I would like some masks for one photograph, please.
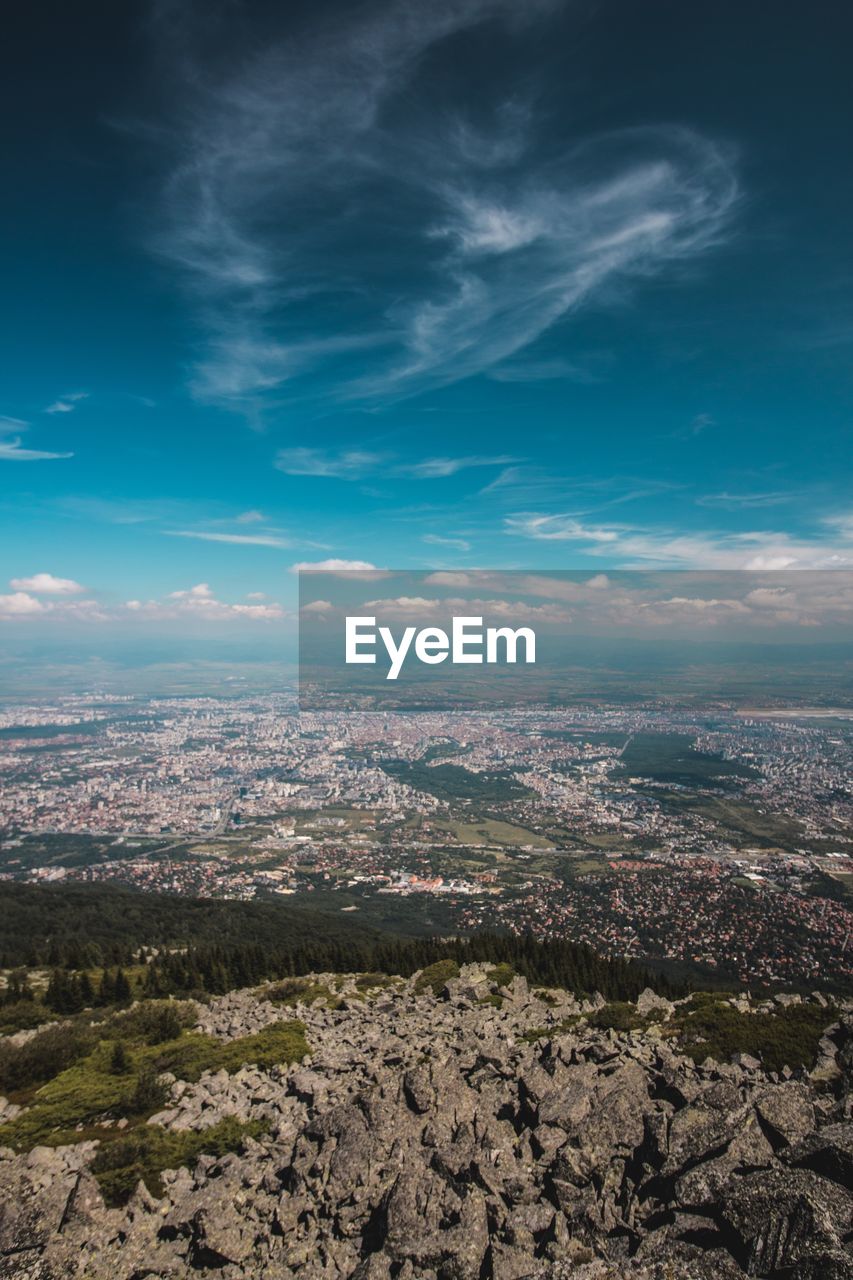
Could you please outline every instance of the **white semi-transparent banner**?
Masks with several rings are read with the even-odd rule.
[[[586,697],[641,698],[735,698],[848,704],[853,698],[853,573],[844,570],[812,571],[422,571],[377,569],[361,571],[308,571],[300,573],[300,702],[303,709],[413,709],[550,704]]]

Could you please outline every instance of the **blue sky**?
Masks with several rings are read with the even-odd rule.
[[[147,622],[259,630],[294,609],[294,564],[331,561],[414,568],[817,568],[853,565],[850,432],[852,327],[849,10],[835,3],[585,3],[436,0],[429,5],[397,3],[89,5],[85,25],[62,4],[17,13],[8,37],[16,73],[7,85],[6,191],[1,211],[3,379],[0,388],[0,625],[5,636],[70,627],[131,630]]]

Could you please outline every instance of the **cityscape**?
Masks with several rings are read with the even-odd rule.
[[[0,877],[28,882],[110,882],[147,892],[244,901],[286,894],[290,903],[350,913],[362,923],[401,932],[453,936],[486,929],[585,943],[601,954],[653,962],[674,973],[695,972],[742,984],[846,985],[853,974],[853,715],[841,708],[690,705],[661,697],[630,705],[588,701],[572,707],[408,714],[301,712],[289,693],[236,697],[137,697],[80,693],[6,706],[0,714]]]

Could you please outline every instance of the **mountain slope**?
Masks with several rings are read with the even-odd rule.
[[[153,1189],[141,1184],[124,1205],[108,1208],[96,1180],[99,1160],[92,1142],[4,1157],[0,1163],[0,1277],[148,1280],[185,1276],[274,1280],[514,1280],[571,1276],[581,1280],[726,1280],[747,1275],[788,1280],[842,1280],[853,1275],[849,1186],[853,1157],[849,1094],[853,1021],[848,1007],[820,1041],[814,1066],[772,1073],[747,1054],[736,1062],[694,1061],[671,1035],[685,1009],[645,991],[633,1011],[631,1032],[591,1025],[603,1000],[580,1003],[564,992],[531,992],[523,979],[471,964],[444,982],[440,970],[403,981],[320,976],[312,982],[218,997],[198,1011],[198,1029],[228,1044],[271,1027],[286,1009],[302,1022],[311,1054],[293,1065],[207,1073],[192,1083],[165,1077],[170,1096],[148,1125],[179,1136],[212,1129],[227,1118],[255,1127],[236,1152],[203,1156],[193,1168],[164,1173]]]

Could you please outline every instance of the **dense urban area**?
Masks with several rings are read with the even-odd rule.
[[[258,899],[279,895],[400,932],[449,936],[489,928],[587,943],[600,953],[729,975],[743,983],[848,984],[853,976],[853,717],[843,710],[737,708],[721,704],[687,707],[650,699],[634,706],[589,702],[569,708],[404,714],[299,712],[290,695],[121,699],[113,695],[68,695],[0,711],[0,878],[28,882],[102,882],[199,898]]]

